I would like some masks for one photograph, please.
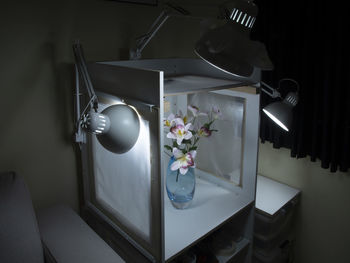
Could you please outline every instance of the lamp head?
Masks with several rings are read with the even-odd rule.
[[[217,28],[211,30],[204,34],[200,40],[196,43],[195,52],[198,56],[207,62],[227,73],[239,76],[249,77],[253,72],[255,66],[264,70],[273,70],[273,65],[269,58],[264,44],[257,41],[250,40],[250,31],[254,24],[258,11],[258,7],[251,1],[237,0],[233,2],[233,7],[228,20],[226,24]]]
[[[292,123],[293,114],[292,110],[296,105],[298,102],[298,97],[297,93],[293,92],[289,92],[283,101],[275,102],[270,104],[263,109],[263,112],[282,128],[287,131],[289,131]]]
[[[82,127],[95,134],[102,146],[111,152],[120,154],[129,151],[135,144],[138,138],[140,130],[140,123],[138,113],[131,107],[124,104],[116,104],[108,107],[100,113],[97,113],[92,110],[82,119]]]

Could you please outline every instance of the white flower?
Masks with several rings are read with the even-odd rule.
[[[171,114],[169,114],[168,118],[164,120],[164,125],[168,127],[172,127],[174,123],[175,116],[172,112]]]
[[[217,106],[213,106],[212,108],[212,112],[214,120],[221,119],[222,115],[221,111],[220,110]]]
[[[180,118],[183,119],[184,124],[187,124],[188,122],[188,117],[187,116],[183,114],[181,110],[179,110],[179,112],[176,116],[176,118]]]
[[[173,154],[176,160],[176,161],[173,162],[170,168],[173,172],[174,171],[179,169],[181,174],[184,175],[187,173],[189,167],[194,168],[195,168],[195,164],[194,159],[196,156],[196,151],[193,151],[187,152],[185,155],[182,151],[175,147],[174,149],[173,147]]]
[[[198,107],[191,105],[189,105],[188,108],[191,112],[194,117],[201,116],[206,116],[209,114],[201,112],[200,112]]]
[[[185,126],[183,119],[181,118],[175,118],[174,121],[175,125],[170,128],[170,132],[167,134],[167,138],[174,139],[176,140],[178,145],[182,145],[181,144],[184,139],[186,140],[188,140],[192,137],[192,133],[189,130],[192,124],[191,123],[187,123]]]

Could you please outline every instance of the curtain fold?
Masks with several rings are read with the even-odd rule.
[[[268,141],[272,142],[275,148],[284,147],[290,148],[292,157],[300,158],[310,156],[312,161],[321,160],[321,166],[333,172],[338,170],[346,172],[350,166],[350,87],[349,46],[346,7],[338,3],[330,3],[326,5],[313,1],[282,1],[272,0],[268,1],[256,0],[259,10],[258,17],[252,33],[252,38],[264,42],[276,69],[272,71],[263,73],[262,80],[274,87],[278,87],[278,81],[283,78],[293,78],[300,84],[299,103],[295,108],[292,128],[289,133],[285,132],[270,121],[265,114],[261,114],[260,137],[262,142]],[[261,102],[262,107],[274,101],[263,92]],[[282,87],[280,91],[283,97],[293,87]]]

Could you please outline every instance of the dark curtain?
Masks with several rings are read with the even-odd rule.
[[[292,157],[300,158],[310,156],[312,161],[321,160],[321,166],[333,172],[338,170],[346,172],[350,164],[350,97],[349,42],[348,38],[349,33],[347,8],[340,2],[328,1],[326,5],[319,1],[302,1],[256,0],[259,10],[258,17],[252,33],[252,39],[262,41],[266,46],[275,67],[273,71],[263,73],[262,80],[274,87],[278,87],[278,81],[282,78],[294,78],[300,85],[299,96],[300,100],[294,111],[293,125],[290,133],[285,132],[274,124],[262,112],[261,116],[260,137],[262,142],[268,141],[272,142],[275,148],[284,147],[290,148]],[[274,100],[263,93],[261,97],[261,106],[263,107]],[[283,95],[292,90],[292,87],[286,87],[280,90]]]

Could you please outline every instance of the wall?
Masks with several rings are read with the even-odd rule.
[[[72,43],[76,39],[80,39],[85,51],[85,55],[88,61],[117,60],[128,57],[128,49],[135,37],[143,33],[159,13],[160,8],[98,0],[20,1],[2,1],[0,11],[0,106],[1,118],[0,141],[0,171],[14,170],[23,176],[29,187],[36,209],[59,203],[64,203],[77,209],[79,201],[78,192],[79,184],[77,160],[73,143],[73,95],[74,85]],[[152,47],[148,51],[152,56]]]
[[[326,263],[330,262],[345,263],[350,262],[350,253],[349,249],[350,239],[350,212],[349,208],[350,200],[350,173],[331,173],[327,170],[320,167],[320,162],[311,162],[309,158],[297,159],[290,157],[290,151],[287,149],[273,149],[270,143],[260,144],[259,159],[259,173],[273,179],[289,185],[298,188],[302,191],[301,201],[297,211],[296,224],[296,247],[295,249],[296,263]]]

